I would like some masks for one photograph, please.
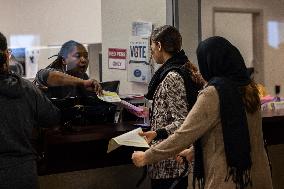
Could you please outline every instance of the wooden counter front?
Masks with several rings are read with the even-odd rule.
[[[131,163],[131,155],[136,148],[122,146],[108,154],[106,153],[109,140],[114,137],[136,128],[138,128],[132,124],[135,122],[123,122],[125,123],[113,124],[102,124],[86,126],[76,127],[77,131],[65,131],[54,128],[45,130],[43,133],[43,144],[44,158],[38,162],[38,171],[39,175],[43,175],[64,172],[80,170],[97,168]]]
[[[108,154],[106,153],[109,139],[131,130],[135,129],[134,122],[123,122],[125,123],[113,124],[102,124],[87,126],[77,127],[78,131],[74,132],[58,130],[59,129],[49,129],[45,130],[43,140],[43,149],[45,157],[38,163],[39,173],[40,175],[87,169],[118,165],[131,163],[131,155],[134,150],[137,150],[137,148],[122,146]],[[262,111],[263,135],[267,145],[284,144],[284,110],[279,111]]]
[[[98,140],[107,140],[131,130],[138,128],[132,124],[136,123],[134,122],[124,122],[122,123],[113,124],[109,123],[92,125],[81,126],[77,126],[73,127],[75,131],[61,130],[57,129],[59,128],[50,129],[46,130],[45,136],[47,144],[58,144],[71,143],[84,142]]]
[[[271,145],[284,144],[284,110],[278,110],[270,111],[272,110],[268,111],[263,111],[262,114],[262,121],[263,135],[265,142],[266,140],[267,145]]]

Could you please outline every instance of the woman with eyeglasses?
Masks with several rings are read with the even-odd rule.
[[[88,75],[85,73],[89,64],[88,53],[85,47],[81,44],[75,41],[71,40],[63,44],[58,54],[56,59],[48,66],[44,69],[39,70],[36,76],[35,82],[42,88],[47,88],[47,95],[50,97],[57,97],[61,98],[73,96],[77,96],[78,88],[83,88],[94,91],[98,94],[101,94],[101,88],[100,83],[93,79],[89,79]]]
[[[50,126],[59,124],[60,120],[60,112],[41,92],[41,91],[30,82],[9,71],[9,60],[10,54],[7,48],[7,41],[5,36],[0,32],[0,115],[0,189],[35,189],[39,188],[37,177],[36,160],[36,155],[31,143],[32,133],[33,127],[38,126]]]

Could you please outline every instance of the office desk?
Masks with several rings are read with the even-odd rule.
[[[262,114],[262,118],[263,136],[268,146],[269,145],[284,144],[284,110],[276,110],[274,111],[263,111]]]
[[[38,171],[39,175],[43,175],[64,172],[87,169],[126,164],[131,163],[131,155],[136,148],[122,146],[108,154],[106,153],[109,139],[134,129],[138,127],[133,126],[134,122],[123,122],[125,123],[113,124],[102,124],[77,127],[80,131],[63,131],[57,128],[43,130],[43,147],[45,155],[44,159],[38,163]]]

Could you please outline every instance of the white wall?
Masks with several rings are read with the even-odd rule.
[[[226,38],[227,39],[239,49],[245,61],[247,67],[253,67],[253,45],[252,14],[250,13],[232,13],[218,12],[220,13],[215,13],[215,33],[214,35],[222,36]]]
[[[183,41],[183,45],[182,46],[185,51],[191,62],[197,64],[196,50],[198,45],[198,0],[176,0],[178,1],[179,15],[178,14],[179,20],[179,30],[182,36]]]
[[[101,0],[85,0],[83,1],[71,0],[14,0],[8,1],[4,0],[0,0],[0,24],[1,28],[0,31],[7,37],[9,46],[16,47],[33,47],[40,48],[39,63],[38,69],[45,67],[53,61],[46,59],[50,56],[58,53],[60,46],[65,42],[72,39],[85,44],[96,44],[102,42],[101,33]],[[24,35],[35,36],[37,39],[30,43],[23,41],[23,38],[13,43],[10,39],[19,35]],[[93,65],[96,70],[98,62],[94,64],[90,63],[91,74],[96,72],[91,70]],[[58,47],[49,49],[48,46],[56,46]],[[97,78],[97,75],[91,76]]]
[[[268,21],[275,21],[278,23],[284,23],[284,0],[273,0],[269,1],[265,0],[249,0],[251,1],[243,0],[237,0],[233,1],[223,0],[202,0],[202,38],[204,39],[213,35],[213,8],[231,8],[247,10],[251,9],[263,11],[263,25],[258,32],[263,33],[264,38],[262,46],[263,46],[263,61],[261,66],[262,68],[263,75],[261,79],[271,95],[274,95],[274,86],[277,84],[282,86],[281,95],[284,96],[284,81],[283,77],[284,69],[283,63],[284,57],[284,43],[279,44],[279,48],[274,48],[269,44]],[[277,32],[283,33],[281,26]]]
[[[69,0],[14,0],[8,1],[4,0],[0,0],[0,20],[1,30],[8,38],[12,35],[40,35],[40,46],[53,45],[60,45],[66,41],[71,39],[76,40],[82,43],[101,43],[101,0],[83,0],[85,1]]]
[[[108,48],[123,48],[127,49],[127,53],[129,53],[129,38],[131,35],[131,23],[134,21],[144,21],[151,22],[155,25],[158,26],[166,24],[166,1],[164,0],[121,0],[102,0],[101,4],[102,10],[102,57],[102,61],[103,81],[112,80],[120,80],[120,94],[128,94],[135,93],[144,94],[147,90],[147,85],[127,81],[127,70],[122,70],[108,69]]]

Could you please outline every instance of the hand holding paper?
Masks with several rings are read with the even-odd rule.
[[[98,96],[98,98],[104,101],[111,103],[117,103],[121,101],[121,100],[117,93],[108,91],[104,91],[103,90],[102,95]]]
[[[126,109],[133,114],[139,117],[144,117],[148,116],[149,113],[148,113],[147,109],[143,109],[145,108],[138,107],[124,100],[121,100],[118,95],[118,94],[114,92],[104,91],[103,92],[101,96],[98,96],[98,98],[104,101],[115,104],[116,105],[120,106]]]
[[[149,146],[147,142],[143,137],[138,134],[138,133],[143,131],[142,130],[141,128],[138,128],[133,130],[116,137],[111,139],[109,142],[108,147],[107,153],[108,153],[114,150],[120,146],[123,145],[127,146],[144,147],[149,148]]]

